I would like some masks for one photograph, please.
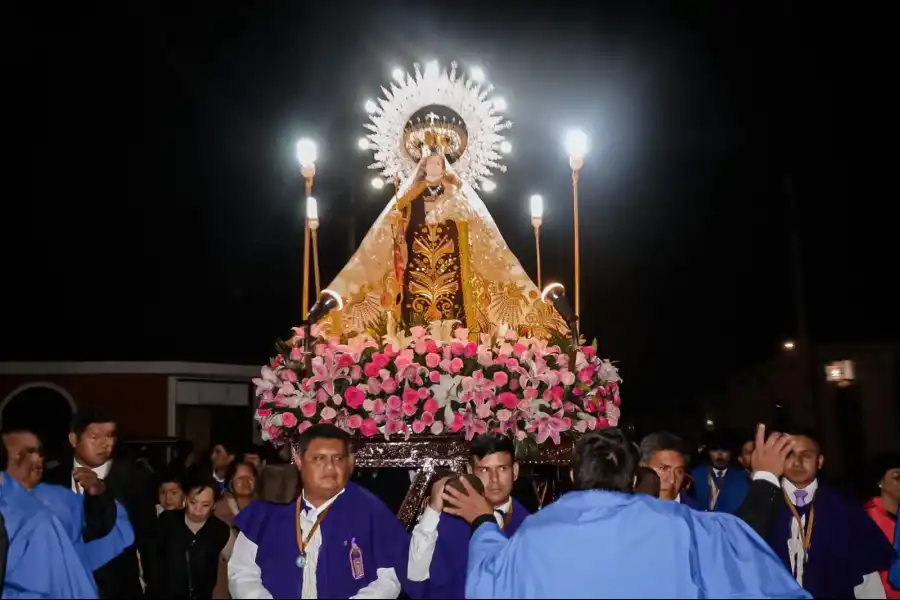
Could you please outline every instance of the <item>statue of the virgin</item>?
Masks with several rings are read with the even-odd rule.
[[[437,321],[458,321],[472,333],[488,332],[504,325],[537,338],[568,330],[564,322],[554,310],[540,299],[540,292],[510,250],[475,188],[497,164],[501,130],[507,127],[478,87],[455,77],[455,71],[439,73],[435,69],[422,75],[417,68],[415,77],[410,76],[390,93],[372,119],[370,140],[376,151],[374,168],[382,168],[384,176],[397,182],[397,191],[345,267],[327,287],[344,297],[344,310],[333,314],[326,326],[334,333],[364,332],[376,326],[387,314],[405,328]]]

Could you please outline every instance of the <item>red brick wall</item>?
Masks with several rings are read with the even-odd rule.
[[[51,382],[67,390],[79,408],[86,407],[101,409],[117,421],[119,428],[119,435],[124,438],[165,436],[167,432],[167,376],[156,374],[104,374],[100,375],[0,375],[0,402],[18,387],[31,382]]]

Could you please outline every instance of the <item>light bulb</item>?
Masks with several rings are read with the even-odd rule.
[[[311,140],[307,138],[299,140],[296,147],[296,156],[302,167],[307,167],[314,166],[317,159],[317,148],[315,143]]]
[[[543,215],[543,200],[542,196],[538,194],[535,194],[530,197],[530,204],[531,214],[532,218],[540,219]]]
[[[377,106],[375,102],[372,100],[367,100],[365,103],[364,107],[367,113],[371,114],[375,112],[377,110]]]
[[[496,184],[492,180],[486,179],[481,182],[481,187],[484,191],[489,192],[493,192],[496,188]]]
[[[571,130],[566,133],[565,140],[565,147],[570,158],[577,159],[583,159],[586,155],[589,149],[589,143],[587,135],[582,130]]]
[[[485,74],[483,70],[479,67],[474,67],[471,71],[471,77],[475,82],[479,83],[483,82],[485,78]]]
[[[504,98],[500,97],[493,100],[493,105],[496,111],[505,111],[507,108],[507,104]]]
[[[373,177],[370,182],[372,187],[377,190],[379,190],[383,188],[385,184],[384,180],[382,178],[378,177]]]
[[[510,142],[508,141],[504,141],[500,144],[499,148],[502,153],[507,154],[511,152],[512,150],[512,146]]]

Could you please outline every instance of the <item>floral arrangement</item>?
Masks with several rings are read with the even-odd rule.
[[[549,440],[556,444],[598,427],[615,426],[620,416],[619,374],[612,362],[599,359],[594,346],[575,346],[560,335],[557,341],[526,337],[504,327],[489,334],[471,335],[455,321],[442,321],[401,331],[389,323],[379,341],[372,332],[327,339],[314,325],[311,330],[315,348],[308,368],[302,350],[306,330],[295,327],[293,337],[281,346],[281,351],[254,381],[259,404],[256,413],[263,438],[280,445],[316,423],[332,423],[356,436],[408,439],[411,434],[458,433],[470,441],[475,435],[491,431],[542,444]]]

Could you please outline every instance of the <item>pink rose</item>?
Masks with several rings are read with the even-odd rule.
[[[384,354],[380,353],[374,353],[371,358],[371,364],[376,365],[379,370],[384,369],[390,363],[390,359]]]
[[[590,359],[596,356],[596,350],[592,347],[594,346],[586,346],[581,348],[581,350],[584,355],[587,359]]]
[[[583,390],[579,387],[573,387],[572,392],[573,396],[580,396],[584,394]]]
[[[421,355],[427,353],[427,345],[425,341],[421,340],[416,343],[414,347],[415,353]]]
[[[320,414],[320,420],[325,421],[331,421],[337,416],[337,412],[331,407],[327,406],[323,408]]]
[[[433,398],[428,398],[423,405],[423,411],[432,413],[436,413],[439,407],[437,401]]]
[[[367,385],[369,394],[376,395],[380,394],[382,390],[381,382],[375,377],[370,377],[367,382]]]
[[[524,399],[518,403],[517,408],[522,411],[525,412],[529,410],[530,410],[531,406],[530,400]]]
[[[279,429],[276,427],[270,427],[266,429],[270,439],[276,439],[279,437],[280,433]]]
[[[317,402],[309,401],[304,403],[301,407],[301,412],[304,417],[308,419],[313,417],[316,413],[317,409]]]
[[[379,376],[380,367],[376,363],[372,362],[367,362],[364,367],[364,372],[367,378],[374,378]]]
[[[450,363],[450,373],[457,374],[463,369],[464,363],[459,357],[453,359]]]
[[[283,407],[287,406],[287,404],[284,399],[284,395],[279,394],[275,396],[274,401],[274,405],[277,407]]]
[[[510,410],[516,409],[515,408],[518,403],[519,399],[513,393],[509,392],[503,392],[497,396],[497,401],[501,404],[506,408]]]
[[[570,371],[567,371],[560,374],[561,382],[566,386],[571,386],[575,384],[576,378],[575,374]]]
[[[427,340],[426,345],[426,352],[431,353],[439,353],[440,349],[437,343],[433,340]]]
[[[444,428],[444,424],[440,421],[434,421],[431,426],[431,432],[433,435],[437,435],[441,434]]]
[[[429,381],[434,384],[439,384],[441,380],[441,374],[437,371],[430,371],[428,377],[429,377]]]
[[[365,393],[355,386],[349,386],[344,393],[344,399],[348,406],[354,409],[358,409],[362,405],[366,398]]]
[[[256,414],[258,419],[263,418],[269,417],[271,414],[271,410],[269,409],[262,409],[262,408],[258,410]]]
[[[381,383],[381,389],[384,393],[389,394],[393,394],[396,390],[397,386],[397,382],[390,376],[383,379]]]
[[[384,350],[384,354],[389,358],[393,358],[398,354],[398,350],[393,347],[393,346],[389,344],[385,346]]]
[[[599,428],[604,428],[609,426],[610,424],[606,417],[598,417],[597,420],[597,425],[595,425]]]
[[[381,399],[377,399],[373,401],[372,408],[372,412],[377,415],[383,414],[385,411],[385,403]]]
[[[415,326],[410,329],[410,333],[412,337],[418,340],[424,337],[428,333],[424,326]]]
[[[348,368],[354,364],[353,358],[347,354],[343,354],[338,357],[337,364],[338,368]]]
[[[434,353],[429,353],[426,357],[426,366],[430,369],[435,369],[441,363],[441,358],[438,354]]]
[[[464,354],[466,347],[466,345],[461,342],[453,342],[450,346],[450,351],[453,356],[459,356]]]
[[[388,408],[393,409],[399,409],[402,404],[401,398],[395,395],[391,395],[387,400],[387,404]]]
[[[478,348],[477,344],[473,343],[469,343],[465,345],[464,356],[467,358],[474,358],[478,352]]]
[[[513,354],[519,356],[523,354],[527,351],[527,347],[524,345],[520,343],[516,343],[513,347]]]
[[[378,433],[378,425],[372,417],[367,419],[363,420],[359,429],[361,434],[366,437],[372,437]]]
[[[502,409],[496,412],[496,416],[499,421],[503,423],[509,421],[512,417],[512,412],[506,409]]]
[[[585,384],[590,384],[593,379],[595,370],[592,366],[587,366],[579,371],[578,376],[579,381]]]
[[[520,430],[516,432],[516,436],[517,440],[521,441],[525,439],[527,435],[525,431]]]
[[[503,387],[508,383],[509,379],[507,373],[501,371],[495,372],[492,379],[494,384],[498,387]]]
[[[359,414],[349,415],[347,422],[348,427],[354,430],[359,429],[363,423],[363,419]]]
[[[560,386],[554,386],[549,389],[549,393],[552,399],[560,401],[564,398],[565,390]]]
[[[418,389],[418,400],[423,400],[427,399],[430,395],[430,390],[427,388],[423,387]]]
[[[415,420],[413,423],[412,429],[415,434],[420,434],[424,432],[426,427],[424,423],[420,420]]]
[[[403,414],[406,416],[414,416],[418,411],[418,405],[409,403],[404,403],[402,407]]]
[[[487,419],[493,416],[493,412],[489,403],[484,403],[479,405],[476,411],[477,416],[482,419]]]
[[[424,412],[421,418],[421,422],[427,426],[431,426],[434,422],[434,414],[431,412]]]
[[[402,404],[417,404],[419,399],[419,394],[418,390],[408,387],[404,391],[402,397]]]
[[[350,379],[355,382],[361,378],[362,372],[362,368],[357,364],[353,364],[350,370]]]
[[[313,425],[312,421],[304,421],[299,424],[299,425],[297,429],[297,434],[301,434],[308,429]]]
[[[513,371],[519,369],[519,361],[514,358],[510,358],[506,361],[505,365],[508,370]]]
[[[298,361],[298,362],[303,360],[303,353],[301,348],[297,347],[292,347],[290,354],[290,359],[293,361]]]

